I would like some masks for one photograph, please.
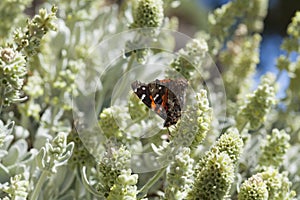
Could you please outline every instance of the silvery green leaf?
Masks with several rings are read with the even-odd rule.
[[[23,173],[26,169],[26,165],[24,164],[19,163],[15,163],[14,165],[8,167],[10,174],[16,174]]]
[[[24,157],[23,157],[21,161],[24,163],[27,163],[33,160],[37,154],[38,153],[37,149],[30,149],[30,151],[26,153]]]
[[[10,177],[12,176],[9,174],[9,170],[6,168],[8,167],[6,167],[0,163],[0,181],[1,183],[8,182]]]
[[[27,153],[28,148],[28,144],[25,139],[19,139],[19,140],[15,142],[12,146],[12,147],[16,147],[18,150],[21,158],[23,156]]]
[[[9,153],[5,150],[0,150],[0,160],[3,160],[1,159]]]
[[[41,121],[49,123],[51,122],[51,118],[52,114],[51,112],[51,108],[49,108],[46,110],[45,111],[41,117]]]
[[[15,147],[11,147],[9,150],[7,155],[2,159],[2,163],[6,166],[8,166],[12,165],[17,162],[19,156],[19,152],[17,148]]]
[[[72,170],[71,172],[67,166],[66,167],[62,167],[58,169],[60,176],[56,178],[62,179],[60,181],[60,190],[59,188],[60,194],[63,194],[68,193],[68,189],[69,191],[75,179],[75,174]],[[56,180],[55,182],[57,182]]]
[[[24,139],[20,139],[12,145],[8,152],[8,154],[7,156],[3,158],[3,162],[6,166],[13,165],[13,164],[18,162],[25,154],[27,154],[28,145],[26,141]]]

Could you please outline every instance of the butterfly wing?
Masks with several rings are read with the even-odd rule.
[[[142,101],[146,106],[150,108],[163,119],[165,120],[164,127],[168,127],[172,125],[177,123],[178,120],[181,116],[181,108],[184,104],[185,94],[188,83],[185,79],[179,79],[175,80],[169,79],[160,80],[156,79],[156,80],[147,84],[136,81],[131,84],[131,86],[134,92]]]
[[[165,120],[167,116],[167,113],[164,107],[164,103],[167,99],[167,97],[164,93],[166,92],[167,88],[164,86],[159,85],[154,82],[152,82],[148,84],[142,83],[138,81],[136,81],[131,84],[131,86],[134,92],[142,101],[145,105],[151,109],[156,113],[163,119]]]

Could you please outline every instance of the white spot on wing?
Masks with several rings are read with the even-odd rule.
[[[147,96],[144,94],[142,94],[141,99],[142,100]]]

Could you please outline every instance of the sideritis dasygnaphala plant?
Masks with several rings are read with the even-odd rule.
[[[259,60],[259,49],[262,38],[263,21],[267,14],[268,0],[233,0],[208,14],[206,31],[200,30],[191,38],[177,31],[180,23],[177,17],[169,17],[173,9],[184,9],[185,0],[130,0],[117,3],[101,0],[89,1],[81,0],[77,1],[65,0],[40,1],[2,0],[0,4],[0,137],[0,199],[99,199],[122,200],[151,199],[182,200],[218,200],[227,199],[250,200],[296,200],[299,193],[300,160],[298,155],[300,151],[300,94],[299,90],[300,76],[300,11],[296,12],[289,25],[281,47],[286,53],[278,57],[276,66],[280,73],[263,75],[257,86],[253,80]],[[286,70],[290,80],[283,99],[277,98],[278,78]],[[132,81],[141,81],[138,89],[131,91]],[[179,92],[179,80],[188,84]],[[184,40],[184,45],[178,45],[177,38]],[[163,120],[171,122],[164,127]],[[27,15],[38,9],[37,14]]]

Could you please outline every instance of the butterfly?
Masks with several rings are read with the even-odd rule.
[[[151,109],[164,120],[164,127],[169,127],[177,123],[181,116],[182,107],[184,107],[186,90],[188,86],[188,83],[186,79],[181,78],[174,80],[170,79],[166,79],[160,80],[156,79],[155,81],[148,83],[143,83],[139,81],[136,81],[131,84],[131,86],[134,92],[142,101],[145,105]]]

